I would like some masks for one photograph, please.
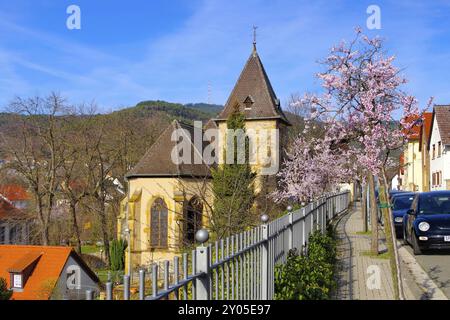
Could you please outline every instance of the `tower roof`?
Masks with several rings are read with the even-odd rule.
[[[244,67],[226,103],[224,108],[215,120],[218,121],[226,120],[233,111],[235,106],[239,106],[240,111],[243,112],[247,120],[258,119],[277,119],[289,125],[290,124],[280,106],[280,102],[277,98],[270,82],[254,45],[253,50]]]

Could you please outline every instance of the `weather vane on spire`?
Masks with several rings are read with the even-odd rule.
[[[256,51],[256,30],[258,27],[254,25],[253,26],[253,50],[255,54]]]

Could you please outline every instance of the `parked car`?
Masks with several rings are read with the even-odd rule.
[[[411,207],[407,212],[403,220],[403,235],[404,241],[412,246],[415,255],[420,255],[424,250],[433,249],[450,249],[450,190],[445,191],[435,191],[416,194],[412,203]]]
[[[392,200],[393,196],[400,194],[407,193],[408,193],[407,191],[399,190],[390,190],[389,193],[389,201],[390,199],[392,204]]]
[[[400,193],[397,193],[393,195],[391,200],[392,204],[393,221],[397,237],[403,237],[403,218],[404,216],[410,208],[412,203],[414,199],[415,193],[411,192],[404,192]]]

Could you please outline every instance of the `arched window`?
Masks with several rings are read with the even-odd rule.
[[[185,244],[191,244],[195,243],[195,234],[202,226],[202,214],[203,206],[201,202],[197,197],[193,197],[187,204],[185,209],[184,237]]]
[[[153,203],[151,209],[151,218],[150,224],[151,228],[150,237],[150,246],[153,248],[166,248],[168,245],[168,213],[167,206],[163,199],[157,198]]]

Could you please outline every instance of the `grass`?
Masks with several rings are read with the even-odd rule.
[[[390,259],[390,255],[388,251],[384,252],[380,254],[374,254],[370,251],[363,251],[359,254],[362,256],[368,256],[373,258],[382,259]]]
[[[354,233],[357,235],[371,235],[372,234],[371,231],[365,231],[367,232],[359,231]]]
[[[100,247],[99,247],[95,245],[85,245],[81,247],[81,253],[84,254],[91,254],[95,253],[100,252]]]

